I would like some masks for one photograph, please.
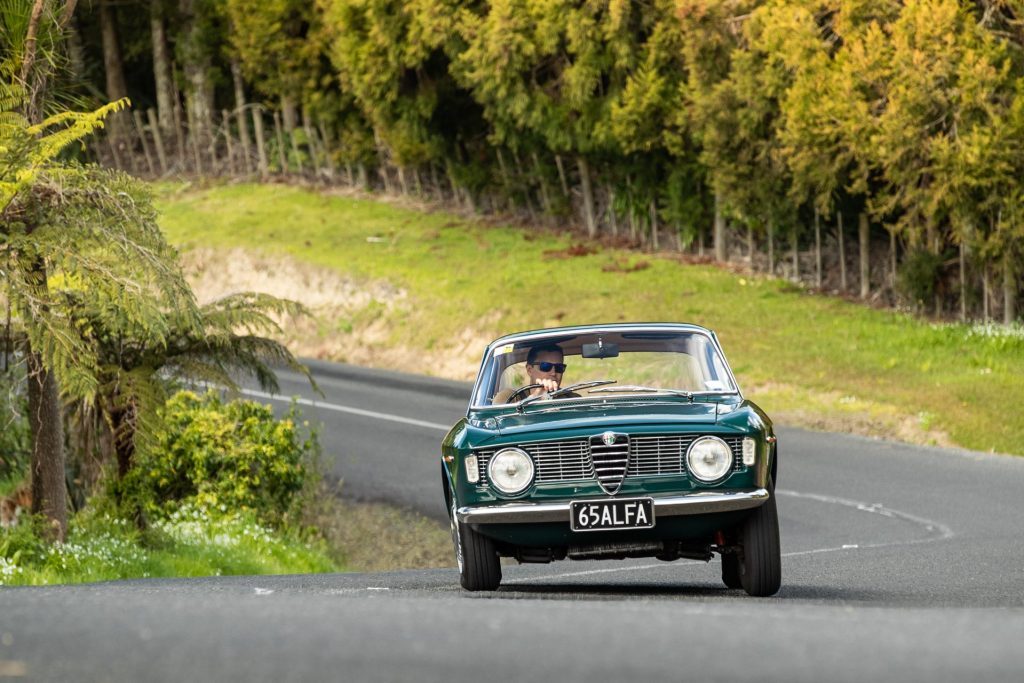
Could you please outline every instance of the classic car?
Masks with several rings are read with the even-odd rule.
[[[571,560],[653,557],[663,560],[720,558],[723,584],[759,597],[777,593],[781,582],[780,546],[774,486],[778,464],[773,424],[765,413],[742,395],[715,333],[700,326],[674,323],[629,324],[621,323],[545,329],[503,336],[486,347],[466,415],[449,432],[442,442],[442,484],[462,586],[470,591],[498,589],[502,577],[501,556],[529,564]]]

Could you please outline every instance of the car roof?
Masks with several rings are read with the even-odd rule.
[[[618,323],[596,324],[547,328],[510,334],[501,337],[488,344],[487,354],[494,348],[503,345],[543,340],[548,338],[555,339],[589,333],[638,332],[694,332],[712,336],[713,332],[709,329],[698,325],[685,323]]]

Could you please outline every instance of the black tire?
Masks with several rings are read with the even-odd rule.
[[[493,542],[490,538],[476,532],[467,526],[459,524],[453,505],[451,512],[451,527],[457,562],[460,572],[461,585],[466,589],[472,591],[492,591],[497,589],[501,580],[501,567],[499,558]]]
[[[740,575],[740,561],[739,556],[735,553],[726,553],[721,556],[721,564],[722,580],[726,587],[732,589],[738,589],[742,587]]]
[[[774,487],[770,486],[771,497],[753,512],[745,521],[741,530],[740,541],[742,548],[742,557],[738,564],[740,572],[740,582],[744,590],[751,596],[764,597],[774,595],[781,587],[781,556],[778,521]]]

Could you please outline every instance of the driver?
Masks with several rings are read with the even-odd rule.
[[[527,359],[526,372],[529,379],[529,384],[539,384],[542,385],[531,390],[529,395],[534,396],[554,391],[560,387],[566,366],[564,362],[564,353],[559,346],[553,344],[547,346],[535,347],[530,350]]]
[[[552,392],[560,387],[566,366],[562,349],[554,344],[530,348],[526,363],[527,384],[537,384],[541,386],[532,388],[528,394],[519,396],[519,401],[529,396],[535,396]],[[494,397],[492,403],[497,404],[507,403],[515,389],[505,389],[497,393]]]

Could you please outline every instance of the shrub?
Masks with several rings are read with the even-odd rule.
[[[943,264],[943,255],[934,254],[924,249],[917,248],[907,253],[898,273],[897,287],[901,295],[914,306],[920,309],[931,303],[934,298],[938,281],[940,277]]]
[[[185,391],[173,395],[162,410],[162,423],[151,446],[137,454],[137,463],[122,484],[122,499],[151,515],[165,517],[184,503],[221,512],[251,511],[259,520],[276,525],[284,523],[296,511],[304,484],[311,473],[317,446],[314,434],[302,435],[296,424],[296,412],[294,408],[281,420],[276,419],[270,407],[248,400],[223,401],[214,391],[201,396]]]
[[[27,413],[27,400],[23,378],[24,370],[20,365],[0,374],[0,496],[9,493],[6,489],[15,487],[27,473],[31,449]]]

